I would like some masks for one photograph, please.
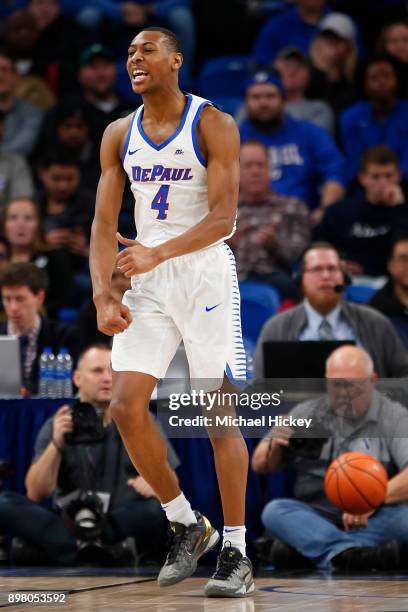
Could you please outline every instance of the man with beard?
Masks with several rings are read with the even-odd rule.
[[[268,148],[272,184],[275,191],[280,194],[297,197],[307,203],[308,207],[312,210],[318,207],[326,207],[342,197],[344,190],[344,167],[343,160],[333,141],[325,130],[306,121],[296,120],[285,113],[285,105],[286,93],[278,74],[261,72],[256,74],[247,82],[246,103],[247,120],[242,123],[240,130],[241,140],[258,140]]]
[[[264,326],[257,344],[254,367],[255,377],[259,379],[263,377],[264,368],[263,343],[270,341],[298,341],[343,340],[353,341],[368,352],[374,363],[375,370],[380,377],[402,377],[408,375],[408,354],[389,321],[380,313],[369,307],[345,302],[342,297],[345,281],[339,254],[333,246],[323,241],[311,244],[302,257],[301,266],[301,286],[304,297],[303,302],[295,307],[271,318]]]

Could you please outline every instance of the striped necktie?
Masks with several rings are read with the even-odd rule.
[[[319,326],[319,340],[326,341],[334,340],[335,338],[333,331],[333,329],[331,324],[328,320],[324,318]]]

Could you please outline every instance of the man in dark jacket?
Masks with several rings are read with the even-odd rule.
[[[259,337],[255,357],[254,369],[257,380],[263,378],[264,369],[263,346],[264,342],[273,341],[338,340],[353,341],[367,351],[373,360],[375,370],[379,377],[401,377],[408,376],[408,354],[389,321],[380,313],[369,307],[345,302],[342,297],[345,281],[339,254],[330,243],[313,243],[303,255],[301,267],[301,283],[304,299],[302,303],[295,307],[273,317],[266,322]]]
[[[402,176],[397,155],[387,145],[377,145],[367,150],[362,158],[359,179],[362,191],[353,197],[336,202],[326,210],[322,222],[314,230],[314,240],[327,240],[340,250],[346,261],[347,270],[353,274],[362,274],[375,277],[386,274],[386,264],[391,236],[400,229],[408,230],[408,205],[401,181]]]
[[[379,311],[389,319],[407,349],[408,349],[408,232],[396,235],[392,242],[390,254],[387,265],[390,276],[389,280],[384,287],[377,292],[370,301],[370,305]]]
[[[0,271],[0,284],[3,303],[8,320],[0,323],[0,335],[13,335],[19,337],[22,369],[22,380],[23,386],[28,393],[36,393],[38,389],[38,362],[44,347],[49,346],[56,355],[62,347],[66,347],[71,355],[75,363],[78,355],[79,339],[79,333],[76,327],[50,320],[40,316],[38,312],[44,301],[48,283],[48,279],[45,272],[32,263],[19,262],[10,264]]]

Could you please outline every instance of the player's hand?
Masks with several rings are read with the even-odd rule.
[[[132,317],[130,311],[127,306],[110,296],[95,300],[95,304],[97,311],[97,322],[98,330],[107,335],[111,336],[114,334],[122,332],[127,329],[132,321]]]
[[[355,515],[347,513],[343,513],[342,518],[344,529],[347,531],[352,529],[356,529],[365,528],[368,526],[368,520],[370,516],[374,513],[374,510],[368,513],[360,515]]]
[[[55,414],[53,421],[53,433],[52,435],[53,439],[59,448],[63,448],[65,444],[65,434],[73,431],[73,424],[69,406],[63,405]]]
[[[132,487],[141,495],[146,498],[151,497],[156,497],[155,493],[151,486],[140,476],[135,477],[137,478],[132,478],[128,479],[127,484]]]
[[[156,267],[160,262],[155,249],[144,246],[136,240],[125,238],[117,231],[117,240],[122,244],[126,246],[116,257],[117,266],[126,277],[130,277],[135,274],[145,273]]]

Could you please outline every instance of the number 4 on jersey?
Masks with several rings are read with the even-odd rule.
[[[151,208],[159,211],[158,215],[157,215],[156,219],[163,220],[167,218],[167,211],[169,207],[169,203],[167,201],[168,194],[170,186],[168,185],[162,185],[159,190],[155,196],[151,204]]]

